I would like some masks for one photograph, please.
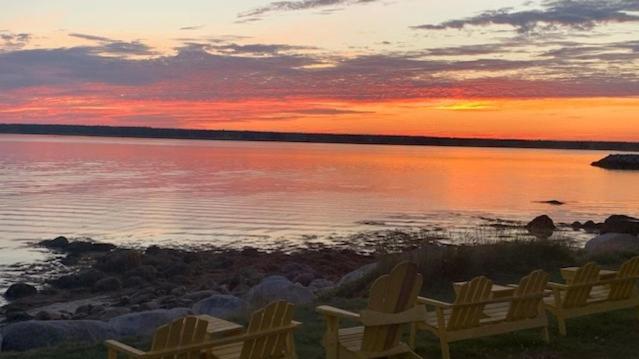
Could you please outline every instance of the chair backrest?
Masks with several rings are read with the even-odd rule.
[[[478,327],[483,314],[485,303],[481,303],[491,299],[492,281],[483,276],[475,278],[461,286],[458,291],[447,325],[447,330],[452,331]]]
[[[393,269],[390,274],[384,275],[375,280],[371,288],[367,310],[362,312],[362,320],[365,326],[362,342],[361,351],[373,353],[387,351],[399,345],[401,334],[401,325],[421,320],[420,318],[412,317],[408,311],[416,308],[416,302],[423,283],[422,276],[418,273],[416,264],[409,262],[402,262]],[[366,325],[366,317],[372,313],[379,314],[390,319],[387,323],[376,323],[376,325]],[[400,317],[400,321],[387,314],[396,314]],[[401,312],[405,316],[400,316]]]
[[[151,347],[151,351],[158,351],[179,348],[184,346],[202,343],[207,339],[207,330],[208,322],[195,316],[187,316],[176,320],[166,325],[159,327],[154,334]],[[204,357],[201,350],[195,350],[191,352],[181,353],[177,355],[165,355],[161,359],[198,359]]]
[[[592,289],[593,285],[599,281],[599,276],[600,268],[595,262],[589,262],[576,271],[574,278],[570,284],[570,286],[576,286],[576,287],[568,289],[563,300],[563,308],[571,308],[580,307],[586,305]]]
[[[541,270],[536,270],[521,279],[517,288],[515,289],[506,320],[513,321],[536,318],[541,313],[540,308],[543,298],[543,294],[549,280],[549,274]]]
[[[291,325],[293,316],[294,305],[284,301],[276,301],[259,310],[255,311],[251,316],[246,334],[256,334],[267,331],[271,331]],[[275,358],[284,357],[288,349],[287,343],[289,332],[285,331],[281,331],[275,333],[267,334],[245,341],[242,349],[240,359],[252,359]]]
[[[623,263],[617,274],[616,279],[627,279],[625,280],[611,283],[608,299],[613,301],[629,299],[634,293],[636,289],[637,278],[639,277],[639,256],[637,256]]]

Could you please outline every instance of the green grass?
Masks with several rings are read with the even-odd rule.
[[[469,359],[477,358],[498,359],[511,358],[544,359],[562,359],[639,358],[639,310],[627,310],[570,320],[568,324],[569,336],[559,338],[554,322],[551,327],[551,344],[546,344],[540,338],[539,331],[535,330],[453,343],[451,347],[453,357]],[[296,334],[297,349],[299,358],[310,359],[324,358],[324,353],[320,343],[324,330],[324,324],[321,318],[314,310],[314,306],[297,307],[296,318],[305,324]],[[0,354],[0,359],[106,359],[106,353],[102,345],[75,345],[70,344],[59,347],[21,353],[8,353]],[[417,352],[426,358],[440,358],[438,339],[423,331],[418,337]],[[363,299],[338,299],[329,303],[348,309],[361,308],[364,304]],[[132,339],[124,341],[142,348],[146,346],[144,341]]]

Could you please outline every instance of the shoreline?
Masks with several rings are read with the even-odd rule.
[[[27,124],[0,124],[0,134],[48,135],[135,138],[201,140],[242,141],[272,142],[316,143],[374,145],[431,146],[454,147],[509,148],[584,150],[639,152],[639,142],[621,141],[599,141],[503,139],[438,137],[430,136],[415,136],[364,134],[309,133],[291,132],[274,132],[211,130],[139,127],[92,126],[78,125]]]

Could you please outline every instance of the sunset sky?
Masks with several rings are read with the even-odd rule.
[[[613,140],[639,141],[639,0],[553,0],[531,1],[499,0],[241,0],[135,0],[88,1],[84,0],[5,0],[0,11],[0,123],[106,124],[111,125],[312,132],[525,138]]]

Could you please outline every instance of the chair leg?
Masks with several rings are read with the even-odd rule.
[[[562,336],[566,336],[567,334],[566,321],[565,319],[561,317],[557,317],[558,324],[559,330],[559,334]]]
[[[291,359],[297,359],[297,355],[294,337],[293,333],[289,333],[287,337],[288,357]]]
[[[109,348],[108,351],[108,359],[117,359],[118,355],[117,351],[114,350]]]
[[[411,323],[411,328],[409,340],[409,344],[410,348],[414,350],[416,346],[416,340],[417,324],[415,323]]]
[[[550,341],[550,337],[549,330],[547,326],[546,326],[542,328],[542,337],[544,341],[544,342],[549,343]]]
[[[442,359],[450,359],[450,350],[449,345],[447,341],[443,339],[440,339],[440,344],[442,355]]]

